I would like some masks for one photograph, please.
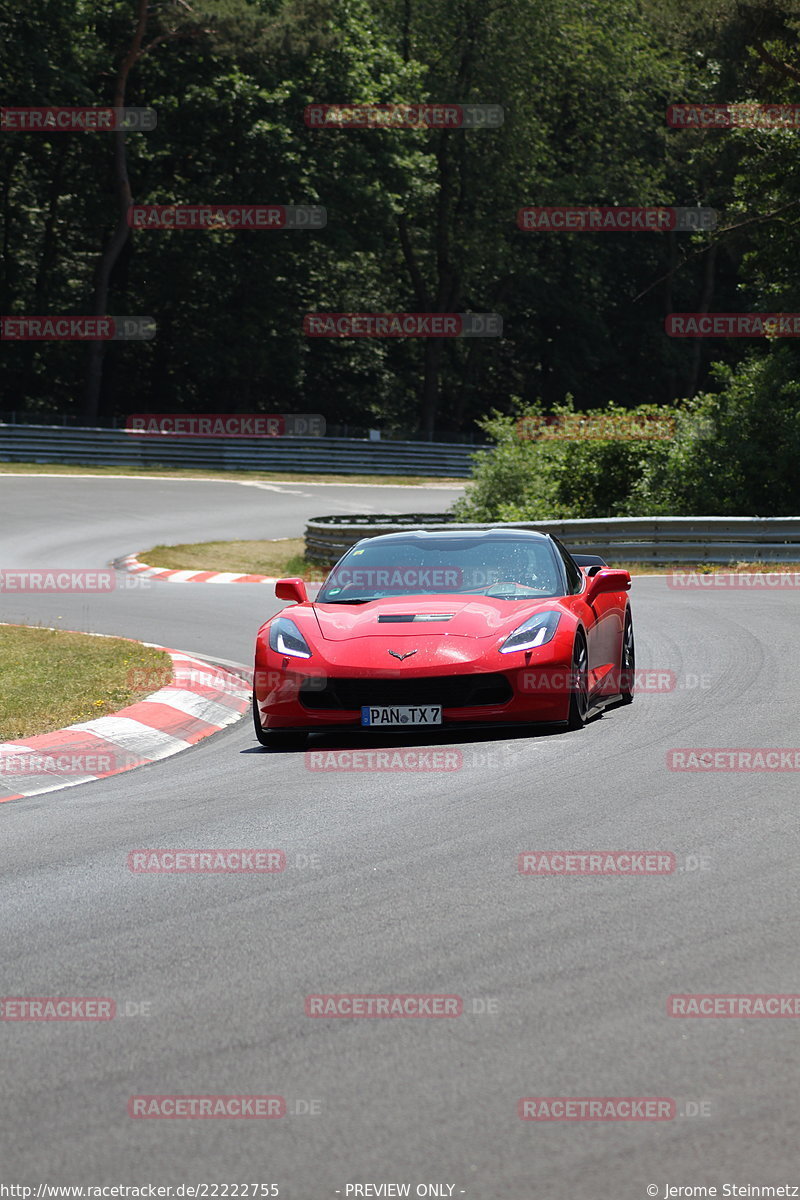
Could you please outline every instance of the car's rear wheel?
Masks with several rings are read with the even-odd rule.
[[[585,725],[589,706],[588,681],[588,656],[585,636],[580,631],[576,634],[573,650],[570,685],[570,699],[568,725],[569,729],[580,729]]]
[[[628,704],[632,703],[634,698],[635,664],[635,647],[634,634],[631,614],[628,608],[626,615],[623,634],[620,669],[620,691],[623,703]]]
[[[271,732],[264,731],[260,718],[255,693],[252,695],[252,711],[254,728],[257,739],[262,746],[276,750],[282,750],[287,751],[304,749],[307,743],[307,735],[304,733],[275,731]]]

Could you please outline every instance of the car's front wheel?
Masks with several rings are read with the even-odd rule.
[[[260,718],[255,693],[252,695],[252,711],[254,728],[257,739],[262,746],[272,749],[288,751],[304,749],[307,743],[307,735],[303,733],[274,731],[268,732],[263,729]]]
[[[586,641],[583,632],[579,631],[576,635],[573,650],[570,686],[570,700],[568,722],[568,728],[574,730],[582,728],[586,722],[589,705],[588,680],[588,655]]]

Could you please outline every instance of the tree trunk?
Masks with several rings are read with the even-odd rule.
[[[440,183],[437,199],[436,216],[436,262],[437,284],[435,297],[431,296],[426,286],[409,233],[405,216],[398,219],[400,242],[415,297],[418,312],[452,313],[459,300],[461,287],[460,275],[453,266],[451,252],[451,232],[453,184],[448,142],[449,136],[445,131],[441,136],[437,154],[437,161]],[[443,350],[440,338],[425,338],[423,354],[423,376],[420,391],[420,407],[418,427],[428,440],[433,440],[439,403],[440,372]]]
[[[92,311],[95,316],[106,317],[111,274],[129,235],[127,215],[132,202],[132,196],[127,167],[126,133],[122,130],[115,130],[112,134],[114,141],[114,156],[115,178],[119,209],[119,215],[115,231],[103,252],[97,267]],[[101,391],[105,344],[101,339],[89,343],[89,353],[82,419],[88,423],[97,419]],[[128,77],[133,66],[142,52],[142,43],[146,29],[148,13],[148,0],[137,0],[137,24],[129,49],[118,71],[114,96],[114,108],[124,108]]]
[[[2,275],[0,279],[0,307],[4,313],[10,313],[14,289],[16,272],[12,268],[11,245],[12,232],[11,227],[11,195],[13,184],[13,179],[16,168],[22,157],[22,150],[21,145],[15,152],[9,152],[10,164],[4,180],[2,204],[3,219],[2,224],[3,235],[2,244]]]
[[[718,243],[714,242],[709,248],[706,258],[703,287],[699,312],[703,314],[708,313],[713,296]],[[687,395],[690,399],[694,397],[698,387],[704,338],[697,338],[693,344],[692,366]]]
[[[669,317],[674,312],[673,293],[674,274],[678,268],[678,234],[673,230],[664,235],[668,239],[669,257],[669,271],[664,281],[665,291],[665,317]],[[676,370],[674,359],[670,359],[670,364],[665,374],[666,394],[663,398],[663,403],[670,404],[676,399],[680,384],[678,374]]]
[[[37,314],[46,312],[46,300],[51,269],[57,260],[57,240],[55,236],[59,198],[61,193],[61,182],[63,175],[64,165],[69,153],[69,144],[65,138],[57,147],[54,172],[50,182],[50,195],[47,214],[43,234],[42,248],[37,269],[34,291],[34,310]]]

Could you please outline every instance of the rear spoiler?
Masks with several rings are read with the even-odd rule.
[[[570,552],[573,559],[578,566],[587,568],[592,566],[607,567],[607,563],[601,556],[590,554],[578,554]]]

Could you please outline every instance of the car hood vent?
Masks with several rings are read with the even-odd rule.
[[[378,623],[398,623],[421,622],[433,622],[448,621],[452,619],[455,614],[451,613],[433,614],[380,614],[378,617]]]

